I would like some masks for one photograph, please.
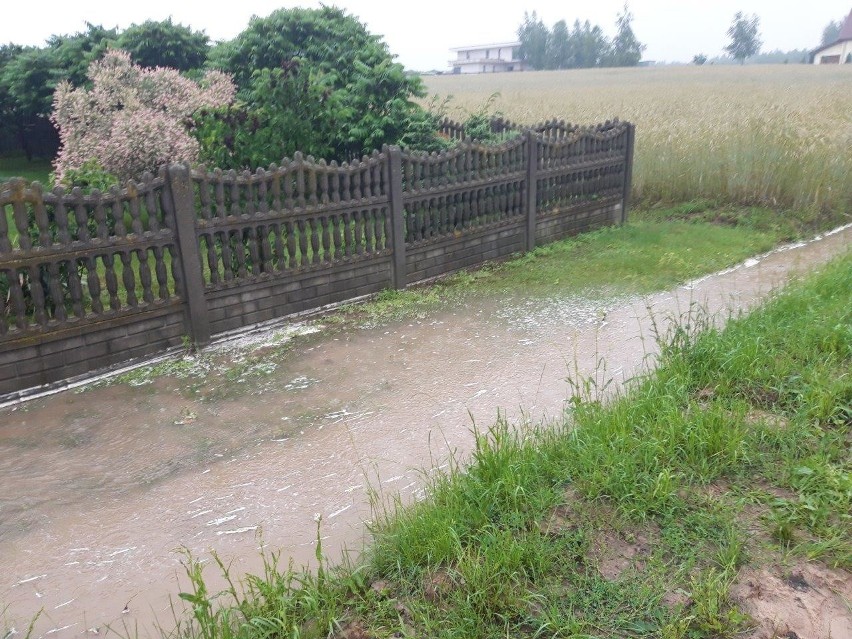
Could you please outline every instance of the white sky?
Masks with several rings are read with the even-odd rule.
[[[382,35],[392,51],[406,67],[419,70],[447,69],[452,47],[514,40],[525,10],[535,10],[548,26],[560,19],[588,19],[612,36],[616,17],[624,0],[527,0],[518,3],[495,0],[401,0],[394,2],[367,0],[329,0],[325,3],[344,8],[367,24],[370,31]],[[764,50],[812,49],[819,45],[823,27],[831,20],[843,19],[852,10],[852,0],[630,0],[630,8],[634,16],[633,28],[640,41],[648,45],[643,58],[658,61],[688,61],[700,51],[710,56],[720,54],[727,41],[726,32],[737,10],[759,15]],[[230,39],[245,28],[252,14],[264,16],[279,7],[318,6],[320,2],[275,0],[203,0],[112,0],[107,2],[91,0],[0,0],[0,42],[40,46],[49,35],[71,33],[83,30],[87,21],[107,27],[126,27],[135,22],[172,17],[173,21],[205,31],[213,40]]]

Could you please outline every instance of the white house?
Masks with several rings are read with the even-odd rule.
[[[453,74],[486,73],[520,71],[529,68],[518,58],[518,51],[520,47],[520,42],[509,42],[453,48],[451,51],[455,53],[455,58],[449,61]]]
[[[846,19],[835,42],[816,49],[811,53],[814,64],[852,64],[852,10]]]

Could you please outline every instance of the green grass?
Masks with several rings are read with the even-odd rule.
[[[29,181],[38,181],[43,185],[47,186],[49,183],[49,176],[53,169],[52,165],[50,160],[38,160],[28,161],[24,156],[13,156],[9,157],[0,157],[0,183],[10,178],[17,177],[21,177]]]
[[[629,293],[644,293],[667,288],[692,278],[721,269],[755,254],[771,249],[778,242],[775,235],[762,231],[737,229],[713,224],[694,224],[667,220],[631,222],[622,227],[612,227],[541,247],[499,269],[491,282],[481,281],[479,287],[484,291],[493,287],[551,293],[564,288],[578,292],[605,287],[609,291]]]
[[[688,638],[735,637],[752,623],[728,594],[742,565],[775,564],[796,556],[852,569],[852,462],[848,449],[852,415],[852,253],[848,253],[805,281],[791,286],[749,316],[731,319],[724,330],[713,329],[699,307],[672,324],[659,324],[661,352],[657,369],[605,403],[592,380],[576,379],[571,415],[557,426],[516,428],[500,422],[478,435],[471,459],[428,477],[425,500],[410,506],[376,499],[372,543],[359,563],[313,572],[283,569],[269,556],[266,573],[235,584],[220,597],[207,591],[200,564],[190,557],[187,567],[193,588],[182,596],[193,609],[178,631],[194,637],[345,636],[396,637],[639,637]],[[639,550],[614,573],[607,570],[608,553],[624,542]]]
[[[694,278],[728,267],[756,254],[767,251],[783,242],[810,236],[831,227],[837,220],[831,216],[817,216],[804,212],[781,212],[755,207],[719,207],[708,201],[684,203],[677,207],[638,211],[627,224],[580,235],[537,248],[531,252],[502,263],[492,263],[480,269],[466,271],[427,286],[382,293],[371,303],[348,306],[325,319],[332,324],[360,323],[373,324],[419,316],[442,305],[455,303],[471,295],[485,296],[520,294],[531,296],[641,294],[666,289]]]
[[[778,242],[792,241],[849,223],[852,218],[852,214],[848,212],[823,210],[819,211],[804,209],[783,210],[757,206],[743,207],[725,206],[713,200],[699,199],[681,203],[672,207],[656,207],[636,210],[632,215],[633,221],[683,221],[693,223],[706,223],[772,235]]]

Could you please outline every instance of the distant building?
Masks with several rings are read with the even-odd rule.
[[[518,51],[520,47],[520,42],[511,42],[461,47],[451,49],[457,56],[449,62],[454,74],[491,73],[501,72],[522,71],[528,68],[518,57]]]
[[[812,60],[814,64],[852,64],[852,10],[846,19],[835,42],[817,49],[811,52]]]

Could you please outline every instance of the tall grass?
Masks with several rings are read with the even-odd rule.
[[[475,110],[495,92],[501,93],[494,106],[510,118],[527,124],[556,116],[572,122],[589,124],[617,117],[637,125],[634,185],[636,197],[648,204],[706,198],[725,203],[756,204],[785,209],[808,209],[848,216],[852,211],[852,156],[847,152],[852,138],[852,93],[848,92],[852,69],[841,67],[828,68],[803,65],[757,65],[585,70],[428,77],[426,81],[429,92],[452,96],[459,116]]]

